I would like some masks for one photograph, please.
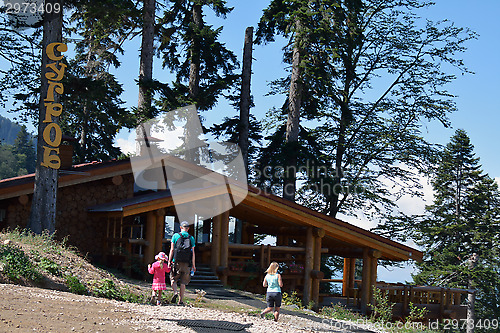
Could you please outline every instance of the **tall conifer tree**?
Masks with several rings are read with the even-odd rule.
[[[414,225],[415,237],[424,249],[424,260],[418,267],[420,271],[414,278],[416,283],[449,287],[476,289],[476,308],[479,318],[497,318],[500,314],[500,261],[499,257],[500,241],[500,195],[496,182],[482,171],[478,158],[474,157],[473,146],[465,131],[458,129],[442,153],[432,184],[434,191],[434,203],[426,207],[427,215]]]

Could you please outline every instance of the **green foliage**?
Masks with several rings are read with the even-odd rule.
[[[373,295],[375,304],[369,304],[373,311],[372,315],[372,319],[385,323],[392,321],[392,311],[395,304],[394,303],[390,303],[388,295],[384,294],[379,288],[375,287],[373,289]]]
[[[433,204],[426,207],[427,215],[417,219],[413,226],[418,244],[424,247],[424,261],[418,265],[419,273],[414,277],[415,283],[451,287],[477,289],[476,298],[476,309],[478,318],[495,318],[500,316],[500,308],[497,301],[500,297],[500,282],[498,275],[500,268],[499,252],[500,226],[500,195],[497,184],[481,170],[479,159],[474,156],[473,146],[464,130],[457,130],[444,150],[432,181],[435,194]]]
[[[40,257],[38,254],[35,258],[35,261],[38,267],[38,268],[55,276],[62,276],[61,268],[60,268],[58,264],[51,260],[45,257]]]
[[[87,295],[88,293],[87,289],[84,284],[81,283],[78,278],[72,275],[66,275],[65,278],[65,282],[67,287],[69,288],[70,292],[81,295]]]
[[[0,245],[0,263],[2,268],[0,272],[6,276],[11,280],[15,282],[20,281],[22,278],[31,281],[37,281],[41,279],[41,275],[38,271],[35,265],[31,262],[26,254],[19,247],[15,245],[10,244],[8,245]]]
[[[99,280],[94,280],[89,283],[89,292],[97,297],[101,297],[105,298],[112,299],[134,303],[146,303],[148,299],[148,296],[144,294],[138,294],[132,291],[128,287],[124,288],[116,286],[116,284],[110,279],[103,279]]]
[[[282,294],[282,304],[285,305],[295,305],[299,307],[299,308],[303,308],[302,301],[297,295],[297,293],[298,292],[294,291],[290,294],[284,291]]]
[[[362,318],[362,317],[359,313],[355,313],[351,311],[341,304],[340,303],[334,304],[332,302],[331,306],[322,307],[320,310],[320,314],[329,318],[335,319],[356,321]]]
[[[416,171],[427,172],[437,149],[423,138],[423,121],[436,121],[448,126],[448,114],[456,109],[453,97],[447,90],[447,85],[456,78],[444,72],[442,64],[449,63],[464,73],[468,72],[458,55],[465,50],[464,44],[475,37],[475,33],[445,22],[431,22],[417,16],[416,11],[431,5],[426,1],[405,1],[393,0],[380,2],[375,0],[310,2],[304,0],[274,1],[264,10],[257,33],[257,41],[272,42],[277,34],[289,39],[284,55],[285,62],[291,63],[291,48],[298,47],[303,50],[300,66],[303,84],[301,116],[316,120],[312,128],[302,123],[297,146],[291,147],[284,146],[285,118],[268,139],[271,144],[262,151],[261,166],[274,168],[278,166],[287,167],[287,157],[294,155],[303,168],[296,178],[302,180],[297,201],[311,208],[334,216],[339,212],[347,213],[359,210],[371,210],[378,216],[395,209],[393,183],[399,185],[401,194],[421,195]],[[263,180],[264,187],[278,194],[283,175],[278,173],[276,178]],[[284,93],[290,89],[290,77],[277,80],[272,93]],[[279,112],[286,112],[289,101],[285,101]],[[373,84],[379,76],[384,77],[383,83]],[[313,158],[307,157],[307,152],[317,150]],[[323,166],[324,172],[313,172]],[[306,142],[306,133],[312,140]],[[305,165],[304,160],[309,161],[311,166]]]
[[[412,323],[410,322],[415,322],[424,320],[425,316],[428,311],[426,308],[419,308],[416,306],[411,302],[409,304],[409,308],[410,310],[409,315],[405,318],[405,322]]]
[[[4,144],[0,139],[0,179],[3,179],[33,173],[35,169],[36,154],[34,145],[32,139],[27,131],[25,126],[22,126],[18,132],[13,144],[12,145]]]
[[[4,117],[0,115],[0,142],[4,144],[13,144],[17,136],[19,131],[21,130],[21,126],[7,118]]]
[[[161,95],[158,105],[163,111],[169,111],[185,105],[195,104],[199,110],[208,110],[215,106],[219,97],[235,83],[238,76],[232,72],[238,67],[237,59],[234,53],[228,49],[219,40],[222,28],[214,28],[203,22],[203,10],[210,7],[216,15],[224,17],[233,9],[226,6],[226,1],[213,0],[193,1],[175,0],[168,9],[164,12],[159,34],[160,44],[158,50],[163,60],[163,67],[169,69],[176,74],[176,80],[170,84],[156,84]],[[198,71],[198,79],[195,79],[191,70],[196,67]],[[200,20],[194,17],[194,11],[200,11]]]
[[[92,294],[96,296],[110,299],[121,300],[122,296],[119,290],[113,281],[109,279],[104,279],[100,280],[95,280],[90,282],[89,287]]]

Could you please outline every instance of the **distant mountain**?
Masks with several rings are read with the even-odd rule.
[[[20,131],[21,127],[20,125],[0,115],[0,139],[3,144],[13,144],[19,131]]]

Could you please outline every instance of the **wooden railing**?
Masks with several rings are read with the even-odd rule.
[[[387,296],[390,303],[394,303],[393,312],[394,317],[403,317],[409,314],[410,310],[410,304],[418,308],[425,308],[427,311],[425,318],[430,319],[441,319],[445,318],[466,319],[466,308],[465,301],[469,293],[473,293],[474,290],[428,286],[420,286],[377,282],[376,287],[382,292],[382,296]],[[347,305],[359,306],[360,302],[361,292],[360,288],[352,288],[347,295]],[[342,279],[322,279],[321,282],[325,282],[342,283]],[[361,286],[361,280],[356,280],[357,284]]]

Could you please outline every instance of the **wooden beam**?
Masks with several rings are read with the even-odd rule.
[[[326,236],[356,245],[362,247],[368,247],[379,250],[390,259],[399,260],[409,260],[411,252],[381,241],[342,225],[329,223],[319,217],[310,215],[305,212],[295,209],[289,207],[284,204],[258,194],[249,192],[242,204],[257,208],[281,218],[286,219],[291,222],[306,226],[312,226],[325,229]],[[422,259],[420,258],[413,258],[416,260]]]

